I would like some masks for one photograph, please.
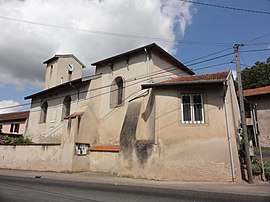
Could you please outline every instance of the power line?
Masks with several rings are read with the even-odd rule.
[[[226,54],[212,58],[194,63],[187,66],[191,66],[199,64],[213,60],[228,56],[233,54],[235,53],[230,53]],[[167,73],[162,71],[173,71],[177,69],[177,67],[170,67],[164,70],[159,70],[150,74],[150,76],[159,75],[157,74]],[[187,61],[190,62],[195,61],[210,56],[229,50],[229,48],[226,48],[226,49],[209,54],[198,58],[193,60]],[[204,69],[210,68],[227,64],[230,64],[228,63],[221,63],[219,64],[213,65],[195,69],[192,70],[194,71],[198,71]],[[2,109],[6,109],[20,107],[29,105],[32,103],[24,103],[26,104],[15,105],[7,107],[0,108],[0,110]],[[141,76],[129,79],[125,82],[131,82],[136,80],[140,80],[144,78],[148,77],[148,75],[143,75],[145,76]],[[265,51],[269,51],[270,49],[266,48],[268,49],[257,49],[253,50],[239,51],[240,52],[250,52]],[[103,88],[109,87],[109,85],[107,86],[105,86],[94,89],[91,89],[91,91],[97,90]],[[55,98],[54,99],[62,98],[61,97],[63,96]],[[247,65],[241,64],[244,66],[249,66]],[[87,91],[83,92],[80,93],[82,93],[89,92]],[[257,40],[258,38],[254,39]],[[140,81],[138,82],[143,82],[141,81]],[[260,36],[259,38],[261,38]],[[230,63],[232,63],[231,61]],[[162,76],[164,76],[163,74]],[[77,96],[77,93],[76,94]]]
[[[194,63],[187,66],[191,66],[199,64],[213,60],[228,56],[233,54],[235,53],[230,53],[226,54],[212,58]],[[164,73],[167,73],[162,71],[174,71],[178,68],[176,67],[170,67],[164,70],[159,70],[149,75],[151,76],[153,76]],[[193,69],[193,71],[198,71],[204,69],[210,68],[223,65],[229,63],[220,63],[222,64],[218,64],[204,67],[201,68]],[[7,107],[4,107],[0,108],[0,110],[5,109],[20,107],[29,105],[32,103],[24,103],[26,104],[15,105]],[[148,75],[144,75],[144,76],[137,77],[127,80],[127,82],[131,82],[136,80],[140,80],[144,78],[148,77]],[[265,51],[269,51],[270,49],[270,48],[268,49],[257,49],[253,50],[239,51],[240,52],[250,52]],[[100,87],[99,88],[93,89],[86,91],[80,93],[80,94],[83,93],[100,89],[109,87],[110,85],[106,86]],[[222,52],[229,49],[225,49],[208,55],[207,56],[216,54]],[[54,98],[52,99],[57,99],[63,97],[62,95],[61,97]],[[199,58],[198,59],[203,58],[206,56],[203,56]],[[143,80],[138,82],[141,82],[147,80],[147,79]],[[159,78],[160,76],[159,77],[155,77],[155,78]],[[76,94],[73,95],[77,95],[77,92]],[[197,59],[193,59],[196,60],[198,60]],[[243,65],[246,66],[248,65]],[[230,63],[232,63],[231,61]],[[162,76],[164,76],[163,74]],[[132,85],[134,85],[133,83]]]
[[[83,29],[66,26],[53,24],[37,22],[13,18],[2,16],[0,16],[0,20],[1,19],[12,21],[34,25],[49,27],[56,28],[64,29],[82,32],[86,33],[103,35],[117,37],[133,38],[142,39],[148,39],[165,42],[171,43],[188,44],[193,45],[212,46],[230,46],[234,43],[213,42],[199,41],[183,40],[166,38],[157,37],[142,35],[127,34],[110,32],[102,31],[87,29]]]
[[[221,50],[213,53],[202,56],[198,58],[194,59],[184,62],[185,65],[189,65],[186,63],[188,63],[199,60],[200,59],[206,58],[210,56],[216,55],[216,54],[224,52],[231,49],[232,48],[228,48]]]
[[[195,1],[187,0],[178,0],[180,1],[188,3],[198,4],[199,5],[212,7],[226,9],[240,11],[253,13],[262,14],[269,14],[270,16],[270,12],[262,11],[248,9],[240,8],[233,7],[221,5],[206,3],[199,2]]]
[[[145,79],[144,77],[142,78],[137,79],[135,78],[127,80],[127,82],[131,82],[138,81],[135,83],[133,83],[129,85],[126,85],[125,88],[128,87],[129,87],[142,82],[148,80],[148,78]],[[226,63],[222,63],[214,65],[204,67],[195,69],[192,71],[198,71],[203,69],[207,69],[210,68],[227,64],[231,63],[232,62],[228,62]],[[102,86],[97,88],[84,91],[80,92],[79,94],[87,93],[88,92],[103,89],[101,88],[106,88],[112,86],[110,85],[105,85],[107,86]],[[27,104],[12,105],[14,106],[5,107],[1,107],[0,110],[4,109],[8,109],[13,108],[24,106],[31,105],[31,104],[31,103],[25,103]],[[164,70],[164,72],[159,73],[157,74],[157,72],[161,71],[160,70],[158,71],[152,73],[154,74],[150,74],[150,76],[155,75],[159,76],[152,77],[153,78],[158,78],[166,76],[167,75],[158,75],[164,73],[166,73],[168,70]],[[88,99],[91,99],[95,97],[100,96],[104,94],[110,93],[112,91],[107,91],[109,92],[104,92],[104,93],[93,96],[93,97],[87,98],[84,100]],[[46,100],[47,101],[53,100],[61,98],[63,98],[63,96],[60,96]],[[169,71],[174,71],[179,68],[177,67],[170,67],[166,69],[169,69],[174,68],[174,70],[169,70]],[[174,75],[179,75],[183,74],[185,75],[187,74],[182,72]],[[78,95],[78,93],[73,93],[75,94],[70,94],[70,96],[74,95]],[[32,104],[40,103],[38,102],[33,102]],[[148,77],[148,75],[145,75],[145,77]],[[142,79],[144,80],[141,80]]]
[[[249,42],[255,41],[259,39],[263,38],[269,35],[270,35],[270,34],[265,34],[260,36],[259,36],[255,38],[253,38],[245,42],[244,43],[245,46],[249,46],[264,45],[270,44],[270,42],[264,42],[253,44],[246,44]],[[216,55],[216,54],[224,52],[231,49],[232,48],[227,48],[216,52],[205,55],[198,58],[194,59],[184,62],[183,63],[183,64],[188,65],[187,63],[188,63],[199,60],[200,59],[206,58],[210,56]]]
[[[205,60],[190,64],[187,66],[191,66],[199,64],[210,61],[224,57],[226,57],[230,55],[233,55],[235,53],[230,53],[226,54],[212,58]]]
[[[270,44],[270,42],[261,42],[261,43],[247,44],[242,44],[245,46],[255,46],[268,45]]]
[[[196,61],[200,59],[207,58],[209,56],[211,56],[219,53],[224,52],[230,49],[229,47],[228,49],[226,49],[219,51],[215,52],[211,54],[200,57],[196,59],[191,60],[185,63],[183,63],[187,66],[191,66],[199,64],[213,60],[228,56],[233,54],[235,53],[230,53],[219,56],[205,60],[190,64],[186,64],[189,62]],[[269,51],[270,49],[268,48],[264,48],[266,49],[260,49],[250,50],[238,51],[241,52],[252,52],[265,51]]]
[[[253,65],[249,65],[241,63],[240,64],[241,66],[250,67]],[[232,61],[230,62],[236,64],[236,62],[234,61]],[[242,57],[241,56],[241,58],[242,58]]]
[[[1,107],[0,110],[5,109],[13,108],[25,106],[32,104],[30,103],[27,103],[23,104],[16,105],[5,107]]]
[[[212,58],[205,60],[190,64],[186,64],[187,66],[191,66],[199,64],[210,61],[224,57],[234,54],[235,53],[229,53],[227,54],[226,54]],[[248,50],[238,51],[241,52],[252,52],[265,51],[269,51],[270,49],[270,48],[265,48],[267,49],[260,49]],[[224,51],[229,49],[224,49],[224,50],[216,52],[212,54],[209,55],[213,55],[216,54],[220,52],[224,52]],[[206,56],[202,56],[201,58],[204,58],[208,56],[207,54]],[[198,59],[194,59],[194,61],[197,60],[201,59],[199,57]]]
[[[266,34],[259,36],[255,38],[251,39],[246,42],[249,42],[256,41],[257,40],[265,37],[269,35],[270,35],[270,34]]]
[[[163,70],[159,70],[150,74],[151,77],[152,76],[153,76],[164,73],[177,70],[179,68],[173,66]],[[148,80],[143,78],[145,78],[149,77],[149,75],[143,75],[145,76],[142,76],[136,77],[126,80],[126,82],[130,82],[139,80],[143,79],[144,79],[143,81],[138,81],[141,82]],[[214,65],[203,67],[201,68],[193,69],[193,71],[198,71],[204,69],[210,68],[222,65],[232,63],[230,62],[226,63],[222,63]],[[24,103],[26,104],[15,105],[7,107],[0,108],[0,110],[2,109],[6,109],[18,107],[30,105],[32,103]],[[89,90],[81,92],[79,94],[85,93],[91,91],[100,90],[100,89],[109,87],[112,85],[106,85],[108,86],[104,86]],[[230,54],[232,53],[221,56],[209,59],[209,60],[207,61],[212,60],[227,56],[228,55],[232,55]],[[154,77],[152,78],[157,78],[165,76],[166,75],[160,75],[162,76]],[[52,99],[55,99],[61,98],[64,96],[60,96],[58,97]],[[78,95],[78,93],[74,93],[70,95]],[[205,62],[205,61],[201,62],[195,63],[198,64]],[[176,75],[180,75],[181,74],[176,74]],[[184,73],[180,73],[182,74]],[[134,85],[133,83],[132,85]],[[129,87],[128,85],[127,87]],[[138,82],[136,84],[135,82],[136,85]]]
[[[241,52],[252,52],[265,51],[269,51],[270,49],[270,48],[265,48],[267,49],[258,49],[252,50],[248,50],[238,51]]]
[[[198,68],[195,70],[197,71],[210,68],[218,66],[221,66],[226,64],[230,64],[233,62],[224,62],[226,63],[221,63],[214,65],[204,67]]]

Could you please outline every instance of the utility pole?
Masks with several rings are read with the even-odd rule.
[[[234,49],[236,64],[237,77],[238,87],[239,99],[240,107],[240,111],[242,127],[243,138],[244,142],[245,158],[246,165],[247,169],[248,181],[250,184],[254,184],[253,179],[251,164],[251,161],[249,147],[250,147],[248,138],[247,129],[245,112],[244,101],[242,84],[241,73],[240,61],[239,57],[239,53],[238,51],[240,46],[244,46],[240,44],[236,44],[234,45]]]

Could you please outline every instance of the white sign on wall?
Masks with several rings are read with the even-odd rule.
[[[79,156],[85,155],[89,154],[88,153],[89,144],[77,143],[75,145],[75,154]]]

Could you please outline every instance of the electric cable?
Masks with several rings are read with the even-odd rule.
[[[230,53],[226,54],[212,58],[198,62],[190,64],[187,66],[191,66],[199,64],[210,61],[224,57],[226,57],[230,55],[233,55],[235,53]]]
[[[129,87],[142,82],[148,80],[148,78],[141,78],[137,79],[136,78],[127,80],[129,82],[136,82],[129,85],[126,85],[125,88],[128,87]],[[7,107],[0,107],[0,110],[5,109],[15,108],[18,107],[25,106],[33,104],[39,103],[41,102],[31,102],[33,103],[28,103],[16,105],[11,106]],[[111,85],[107,85],[105,86],[104,86],[88,90],[80,92],[79,94],[82,94],[85,93],[97,90],[101,90],[103,88],[107,88],[113,86]],[[226,63],[222,63],[214,65],[204,67],[195,69],[192,71],[198,71],[204,69],[210,68],[222,65],[231,63],[232,62],[228,62]],[[110,93],[111,91],[110,89],[109,91],[101,94],[94,96],[86,99],[91,99],[95,97],[100,96],[104,94]],[[154,72],[153,75],[156,76],[151,78],[158,78],[166,76],[167,75],[154,75],[158,72]],[[52,99],[47,99],[46,101],[54,100],[57,99],[65,97],[63,96],[57,96],[59,97],[50,98]],[[173,68],[174,68],[173,72],[174,71],[178,69],[178,67],[170,67],[166,69]],[[186,73],[182,72],[179,73],[174,75],[179,75],[183,74],[186,75]],[[167,70],[163,70],[166,72],[159,72],[159,74],[162,74],[167,72]],[[69,96],[78,95],[77,91],[76,93],[72,94]],[[148,75],[145,75],[145,77],[148,77]],[[150,76],[152,76],[151,73]],[[144,80],[141,80],[142,79]]]
[[[240,11],[253,13],[262,14],[266,14],[270,15],[270,12],[262,11],[248,9],[240,8],[233,7],[221,5],[206,3],[199,2],[195,1],[187,0],[178,0],[180,1],[188,3],[191,3],[200,5],[205,6],[218,8],[225,9]]]
[[[172,43],[187,44],[193,45],[212,46],[225,46],[227,47],[232,45],[232,43],[213,42],[199,41],[184,40],[174,39],[165,38],[142,35],[139,35],[127,34],[110,32],[94,30],[87,29],[83,29],[66,26],[53,24],[37,22],[25,20],[21,20],[19,19],[2,16],[0,16],[0,20],[1,19],[18,22],[41,26],[57,28],[70,30],[82,32],[86,33],[103,35],[116,37],[135,38],[149,39],[159,41]]]
[[[266,51],[270,51],[270,48],[266,48],[264,49],[260,49],[248,50],[238,51],[241,52],[253,52]]]
[[[224,52],[231,49],[232,48],[228,48],[215,52],[202,56],[198,58],[183,62],[185,65],[188,65],[188,63],[199,60],[200,59],[206,58],[210,56],[216,55],[216,54]]]

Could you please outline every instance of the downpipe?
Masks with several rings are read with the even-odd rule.
[[[224,80],[223,85],[224,93],[223,102],[225,114],[225,118],[227,138],[229,148],[230,162],[231,172],[232,178],[232,182],[235,182],[236,181],[234,164],[233,153],[232,149],[231,136],[229,128],[228,113],[226,103],[226,96],[227,82],[225,81]]]

